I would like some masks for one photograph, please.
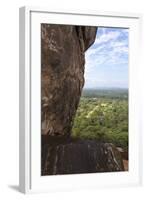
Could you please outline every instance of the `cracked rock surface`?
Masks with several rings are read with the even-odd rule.
[[[67,174],[86,173],[107,172],[124,171],[124,168],[120,153],[119,152],[114,146],[114,145],[107,143],[102,143],[92,140],[76,140],[74,141],[70,140],[72,141],[61,142],[59,141],[57,145],[54,140],[54,144],[47,144],[43,145],[42,152],[43,156],[42,157],[42,175],[46,175]]]
[[[41,98],[42,98],[41,102],[42,134],[54,135],[63,136],[70,136],[74,117],[78,106],[82,90],[84,83],[84,71],[85,57],[84,53],[93,43],[95,39],[97,27],[80,26],[44,24],[41,24]]]

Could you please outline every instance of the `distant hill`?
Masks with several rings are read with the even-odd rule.
[[[91,98],[100,98],[98,97],[105,98],[112,98],[116,99],[114,98],[123,99],[128,99],[128,89],[114,88],[97,88],[95,89],[83,89],[82,96],[82,97]]]

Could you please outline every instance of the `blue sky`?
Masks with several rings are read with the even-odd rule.
[[[86,51],[85,55],[86,59],[85,68],[85,84],[84,88],[92,88],[105,87],[110,88],[108,87],[121,88],[128,88],[128,39],[129,35],[128,33],[128,29],[99,27],[97,31],[96,38],[96,39],[93,45]]]

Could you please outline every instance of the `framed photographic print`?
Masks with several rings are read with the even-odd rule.
[[[140,49],[141,15],[137,14],[131,14],[90,11],[52,11],[47,9],[24,7],[20,9],[20,191],[26,193],[35,192],[69,190],[79,188],[91,188],[124,186],[139,185],[141,182],[141,154],[140,109],[139,77],[140,65]]]

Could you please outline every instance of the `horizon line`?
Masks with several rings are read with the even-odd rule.
[[[126,87],[90,87],[86,88],[88,87],[83,87],[83,89],[127,89],[128,90],[130,88]]]

